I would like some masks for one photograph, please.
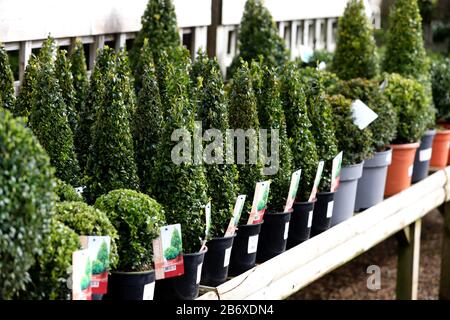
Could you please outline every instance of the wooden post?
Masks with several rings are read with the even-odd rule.
[[[116,38],[115,47],[116,52],[118,52],[122,49],[126,47],[126,41],[127,37],[126,33],[119,33],[121,34],[117,34]]]
[[[104,47],[105,37],[104,35],[97,35],[99,36],[95,36],[94,43],[92,43],[90,47],[89,64],[89,70],[93,70],[94,64],[95,64],[95,60],[97,55],[97,51],[98,49],[102,49]]]
[[[20,46],[19,55],[19,82],[23,81],[24,73],[30,57],[32,53],[32,41],[23,41],[25,42],[21,42]]]
[[[419,219],[413,223],[398,234],[398,255],[396,296],[398,300],[417,300],[418,283],[419,273],[420,246],[421,224],[421,219]]]
[[[439,294],[439,298],[442,300],[450,300],[450,202],[446,202],[443,206],[443,211],[440,213],[443,213],[444,219],[443,242],[442,246],[441,263],[440,285]]]

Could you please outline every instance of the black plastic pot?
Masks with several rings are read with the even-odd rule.
[[[236,276],[254,267],[256,262],[257,247],[258,245],[262,222],[257,224],[243,225],[239,226],[234,240],[232,249],[229,270],[229,276]]]
[[[287,243],[287,250],[309,239],[312,223],[314,204],[314,202],[295,202],[293,206],[293,211],[291,214],[289,230],[288,238]]]
[[[264,222],[262,226],[258,244],[256,261],[260,263],[264,262],[284,252],[286,247],[289,229],[289,222],[291,217],[291,213],[266,213],[264,216]]]
[[[148,271],[144,272],[111,272],[111,273],[108,279],[108,293],[104,297],[105,300],[152,300],[153,298],[155,282],[155,275],[154,271]]]
[[[421,142],[419,148],[416,153],[414,163],[412,175],[412,184],[420,181],[427,177],[429,169],[432,152],[432,146],[434,137],[436,133],[436,130],[427,130],[423,137],[421,138]]]
[[[313,219],[310,238],[321,233],[324,231],[328,230],[331,224],[331,219],[333,214],[334,200],[334,196],[336,192],[321,192],[317,194],[317,200],[314,207],[313,214]]]
[[[235,235],[229,237],[217,238],[211,240],[206,243],[208,250],[205,255],[204,260],[201,277],[201,284],[208,286],[215,287],[221,284],[226,281],[228,275],[228,271],[232,248],[233,242]]]
[[[199,291],[199,286],[205,253],[206,251],[188,254],[183,254],[184,268],[184,274],[181,276],[158,280],[156,281],[155,290],[155,295],[154,300],[193,300],[198,297]]]

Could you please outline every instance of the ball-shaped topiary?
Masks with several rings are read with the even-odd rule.
[[[163,209],[161,205],[153,199],[148,196],[132,190],[119,189],[110,192],[98,198],[95,204],[95,208],[105,212],[112,224],[118,232],[117,249],[119,260],[117,265],[114,270],[127,272],[138,271],[147,271],[152,269],[153,253],[152,241],[159,236],[160,227],[164,226],[166,222]]]
[[[10,64],[8,54],[0,42],[0,106],[13,112],[15,102],[14,83],[14,79]]]
[[[1,188],[0,197],[0,236],[0,299],[12,299],[19,291],[23,290],[30,279],[28,271],[35,261],[35,255],[41,255],[44,249],[43,243],[50,226],[50,220],[56,198],[54,193],[53,170],[50,166],[50,160],[37,140],[30,130],[24,128],[25,124],[21,120],[13,118],[12,114],[8,111],[0,109],[0,184]]]
[[[67,201],[83,202],[83,197],[79,194],[76,192],[75,188],[61,180],[56,178],[56,183],[55,192],[58,197],[60,202]]]
[[[332,63],[332,70],[337,74],[339,78],[346,80],[359,77],[371,79],[375,77],[379,70],[375,41],[373,35],[373,28],[365,12],[364,4],[362,0],[350,0],[347,4],[343,16],[339,19],[336,48]]]
[[[107,215],[103,212],[82,202],[62,202],[57,204],[56,209],[56,218],[67,226],[74,230],[77,234],[91,236],[110,236],[111,242],[110,263],[113,268],[117,265],[118,261],[117,244],[118,238],[117,231],[110,221]]]
[[[354,124],[353,114],[351,108],[352,100],[348,99],[341,95],[335,95],[327,97],[333,111],[333,120],[337,129],[335,132],[338,143],[339,150],[343,151],[343,156],[342,165],[344,166],[355,165],[372,156],[373,151],[372,146],[372,134],[368,127],[362,130],[358,126]]]

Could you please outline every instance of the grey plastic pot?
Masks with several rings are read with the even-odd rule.
[[[431,130],[427,130],[421,140],[419,148],[416,153],[414,162],[412,178],[412,184],[420,181],[427,177],[430,165],[430,161],[432,153],[432,146],[434,137],[436,133],[435,129]]]
[[[332,227],[348,219],[353,216],[355,206],[356,194],[358,182],[362,175],[364,161],[358,164],[347,166],[342,168],[340,178],[340,183],[334,199],[334,206],[333,215],[331,219],[331,227]]]
[[[385,151],[376,153],[373,157],[364,162],[362,177],[358,180],[357,192],[355,206],[355,211],[359,212],[375,205],[383,201],[388,167],[392,161],[392,148]]]

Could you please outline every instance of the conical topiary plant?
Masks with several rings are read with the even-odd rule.
[[[13,75],[9,61],[8,54],[0,42],[0,106],[13,112],[15,99],[14,86],[14,79]]]
[[[203,132],[210,129],[214,129],[219,130],[223,138],[229,126],[228,117],[228,105],[224,90],[224,84],[217,60],[210,59],[202,52],[199,53],[192,67],[191,78],[194,85],[194,94],[197,105],[197,117],[202,123]],[[212,205],[212,214],[211,233],[212,237],[222,237],[226,231],[227,225],[232,215],[233,205],[237,196],[237,180],[238,172],[235,164],[228,164],[223,161],[223,163],[206,163],[205,168],[206,177],[208,184],[208,194],[211,199]],[[219,146],[222,156],[226,147],[225,141]],[[215,151],[214,149],[211,156],[218,156]]]
[[[32,92],[32,104],[31,113],[29,119],[31,128],[50,157],[51,163],[56,168],[56,176],[68,183],[74,186],[78,186],[80,175],[80,170],[75,152],[73,140],[73,134],[67,116],[67,109],[61,93],[61,89],[56,75],[55,68],[52,58],[54,48],[54,41],[49,38],[42,49],[38,58],[39,68],[35,83],[36,87]]]
[[[277,212],[282,212],[286,203],[286,199],[289,191],[291,175],[294,170],[292,154],[286,130],[286,122],[281,99],[280,84],[274,68],[266,66],[262,66],[254,61],[251,66],[253,79],[253,86],[257,102],[260,127],[267,130],[267,148],[271,158],[275,156],[272,152],[272,144],[278,143],[276,152],[278,159],[278,163],[271,163],[271,169],[273,170],[269,176],[272,181],[270,187],[270,195],[268,201],[268,205],[269,210]],[[272,140],[272,129],[277,130],[278,141]]]
[[[264,63],[270,66],[277,67],[281,67],[290,58],[287,49],[286,51],[284,40],[280,37],[275,23],[269,11],[264,5],[262,0],[247,0],[240,26],[238,37],[238,45],[239,53],[234,59],[227,73],[227,77],[232,77],[237,68],[241,66],[240,58],[249,63],[253,60],[258,60],[260,55],[264,57]]]
[[[37,58],[33,53],[30,58],[26,67],[23,80],[20,87],[18,96],[15,103],[14,112],[15,116],[25,117],[29,117],[31,111],[33,91],[36,85],[35,81],[38,73],[38,65]]]
[[[132,118],[136,111],[136,94],[134,90],[134,78],[133,78],[129,63],[128,54],[124,48],[117,53],[116,58],[116,72],[118,79],[119,84],[122,88],[122,93],[125,106],[127,107],[129,120],[132,121]]]
[[[262,172],[263,166],[260,158],[257,153],[259,149],[258,139],[259,129],[260,128],[257,110],[257,102],[253,87],[251,74],[247,62],[242,61],[240,68],[235,71],[232,81],[229,94],[229,122],[231,129],[237,130],[241,129],[250,133],[252,129],[254,135],[253,139],[244,139],[245,145],[244,149],[238,144],[233,147],[233,158],[237,163],[239,178],[238,186],[241,193],[247,195],[247,200],[243,210],[250,212],[255,186],[256,183],[264,179]],[[244,163],[239,163],[239,158],[243,158]],[[251,154],[257,155],[252,159]],[[244,213],[242,219],[246,218]],[[235,139],[238,143],[240,139]]]
[[[346,166],[358,164],[371,156],[373,151],[372,146],[372,135],[370,129],[366,128],[362,130],[356,125],[354,123],[353,115],[351,107],[352,100],[348,99],[341,95],[334,95],[327,98],[333,110],[333,120],[336,128],[336,136],[338,143],[338,147],[343,153],[342,166]]]
[[[371,79],[375,77],[379,70],[375,41],[373,35],[373,28],[365,12],[364,4],[362,0],[350,0],[347,5],[343,15],[339,20],[337,36],[336,50],[333,57],[332,66],[332,70],[337,74],[339,78],[346,80],[359,77]]]
[[[103,100],[98,106],[94,107],[96,111],[95,121],[91,129],[92,143],[89,152],[86,167],[86,189],[84,194],[88,203],[92,203],[100,196],[107,193],[112,190],[124,188],[127,189],[139,189],[139,182],[134,155],[133,142],[129,119],[130,115],[129,105],[126,104],[129,100],[128,92],[133,90],[129,82],[124,79],[123,69],[119,67],[121,62],[115,59],[115,55],[109,56],[114,62],[113,67],[106,69],[106,73],[103,75],[104,87],[99,89],[104,91]]]
[[[326,76],[324,72],[316,70],[315,68],[308,67],[300,70],[302,82],[302,86],[305,93],[309,120],[312,122],[311,131],[315,140],[318,158],[326,162],[325,163],[319,190],[326,192],[330,190],[331,186],[331,179],[332,161],[339,151],[337,146],[337,142],[335,134],[335,129],[331,107],[326,98],[326,91],[325,84]]]
[[[312,189],[319,160],[317,153],[316,144],[313,136],[311,132],[311,123],[309,119],[306,104],[306,97],[302,87],[300,74],[298,68],[291,62],[286,64],[281,73],[281,97],[285,114],[287,127],[287,132],[292,152],[294,168],[298,169],[302,169],[301,179],[297,196],[299,201],[307,201]]]
[[[140,51],[144,43],[144,39],[149,39],[151,49],[154,54],[158,54],[163,51],[173,49],[181,44],[180,37],[178,32],[177,21],[175,10],[172,0],[149,0],[145,11],[141,19],[142,27],[137,36],[130,54],[131,63],[133,70],[135,70],[139,62]]]
[[[67,52],[64,50],[58,50],[57,56],[55,62],[55,69],[56,75],[58,79],[63,99],[66,106],[66,111],[70,126],[72,130],[73,134],[75,134],[77,129],[78,121],[78,114],[75,108],[76,102],[76,94],[73,81],[73,77],[71,71],[71,66],[70,61],[66,58]]]
[[[142,87],[138,95],[137,109],[134,115],[132,130],[133,130],[134,145],[136,157],[136,163],[141,185],[141,191],[145,193],[149,191],[151,178],[153,172],[157,145],[161,137],[164,119],[158,84],[156,78],[155,69],[151,52],[147,41],[142,50],[140,60],[143,66]]]
[[[24,289],[30,279],[28,271],[35,262],[35,256],[43,253],[47,248],[43,246],[43,241],[49,231],[51,218],[56,197],[54,193],[53,170],[50,166],[50,161],[46,153],[30,130],[25,128],[25,124],[20,119],[14,119],[12,114],[8,111],[0,108],[0,183],[1,187],[0,198],[0,232],[1,236],[0,245],[0,299],[11,299]]]
[[[187,146],[182,155],[176,151],[178,144],[178,139],[172,140],[172,134],[178,132],[182,133],[184,137],[184,142],[190,145],[190,136],[194,130],[194,120],[195,112],[194,107],[189,98],[190,85],[189,72],[190,67],[189,54],[185,49],[176,48],[169,57],[164,51],[161,55],[161,61],[167,71],[167,76],[165,84],[167,97],[164,101],[166,107],[164,111],[165,122],[161,138],[158,144],[151,186],[151,195],[164,206],[168,224],[181,223],[184,247],[190,253],[197,252],[200,248],[200,238],[204,238],[205,230],[205,219],[203,206],[208,202],[207,193],[207,185],[203,166],[192,164],[191,149]],[[184,132],[174,131],[178,129],[184,130]]]
[[[85,102],[82,104],[82,108],[79,113],[79,118],[80,118],[75,141],[80,167],[84,170],[86,166],[88,153],[92,142],[91,133],[92,127],[95,121],[97,111],[103,106],[105,99],[105,76],[114,65],[114,53],[112,49],[108,47],[105,47],[98,53],[95,64],[90,80]]]
[[[73,50],[70,55],[71,69],[72,74],[73,78],[73,84],[75,91],[76,102],[75,103],[75,109],[77,113],[81,113],[83,102],[84,104],[89,84],[87,73],[86,59],[85,57],[83,44],[80,40],[76,40]]]

